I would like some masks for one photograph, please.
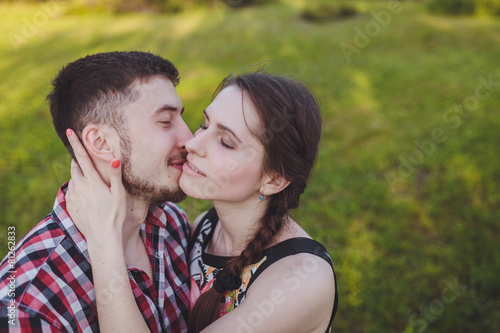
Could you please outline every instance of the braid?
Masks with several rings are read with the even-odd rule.
[[[256,260],[260,259],[263,251],[272,241],[274,237],[283,227],[285,215],[283,214],[277,214],[277,210],[273,207],[271,202],[266,212],[266,213],[260,221],[259,229],[252,239],[248,242],[246,247],[238,257],[232,258],[228,265],[228,268],[233,275],[240,276],[244,268]],[[273,197],[270,201],[276,201]]]
[[[272,174],[277,173],[289,182],[289,186],[270,196],[268,206],[264,215],[257,224],[258,229],[239,256],[232,258],[216,277],[212,288],[201,295],[192,309],[189,318],[188,333],[198,333],[219,318],[219,313],[225,290],[232,290],[242,283],[238,280],[245,268],[261,258],[264,250],[270,245],[288,221],[289,211],[298,207],[300,196],[304,191],[317,155],[321,133],[321,118],[318,102],[307,86],[295,80],[262,72],[258,72],[234,76],[230,75],[219,85],[214,96],[227,87],[235,84],[249,97],[257,112],[263,128],[259,130],[248,128],[264,147],[264,157],[262,165],[263,174]],[[278,121],[286,125],[278,130],[269,125]]]
[[[252,239],[248,242],[246,247],[239,256],[232,258],[226,267],[233,276],[240,277],[244,268],[260,258],[264,249],[271,243],[274,237],[282,228],[285,223],[286,210],[284,206],[279,209],[275,206],[278,200],[279,194],[270,198],[270,204],[267,209],[266,213],[260,221],[259,229]],[[220,307],[224,294],[219,294],[213,287],[211,289],[202,294],[193,307],[189,316],[188,329],[188,333],[197,333],[201,331],[213,322],[218,319]]]

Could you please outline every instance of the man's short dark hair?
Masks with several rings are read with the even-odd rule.
[[[55,129],[72,157],[74,158],[74,154],[66,136],[66,129],[71,128],[80,136],[85,126],[91,123],[108,125],[120,132],[123,121],[123,115],[121,111],[124,106],[134,101],[139,97],[131,85],[137,81],[144,82],[155,76],[161,76],[171,81],[175,87],[179,81],[179,72],[171,62],[159,56],[150,53],[137,51],[121,52],[100,53],[84,57],[70,63],[61,69],[58,75],[52,82],[54,88],[47,97]]]

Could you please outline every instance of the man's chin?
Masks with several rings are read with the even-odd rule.
[[[174,189],[169,188],[165,187],[164,188],[160,188],[149,183],[136,181],[131,182],[124,179],[123,183],[126,190],[129,195],[133,198],[140,201],[144,202],[149,205],[154,204],[160,204],[167,201],[176,203],[180,202],[186,198],[186,194],[178,187]]]
[[[186,194],[181,190],[180,189],[176,192],[171,192],[163,198],[163,200],[155,203],[159,204],[157,203],[162,203],[166,201],[172,202],[174,203],[178,203],[182,201],[186,198]]]
[[[182,201],[186,198],[186,194],[180,190],[175,191],[167,190],[155,193],[144,193],[137,195],[133,196],[138,199],[145,202],[150,205],[157,205],[161,204],[165,202],[169,202],[178,203]]]

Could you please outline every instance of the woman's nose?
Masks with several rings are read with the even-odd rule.
[[[204,135],[203,131],[199,130],[193,134],[195,135],[185,142],[185,147],[189,154],[196,154],[201,156],[205,156],[206,155],[206,151],[204,147],[204,140],[206,141],[205,135]]]

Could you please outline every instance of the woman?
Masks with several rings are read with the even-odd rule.
[[[290,216],[290,210],[297,208],[316,158],[321,134],[321,119],[317,102],[307,87],[291,79],[259,72],[226,78],[216,91],[214,100],[204,112],[205,123],[186,144],[187,158],[179,184],[187,195],[200,199],[212,200],[214,208],[198,217],[194,222],[190,265],[192,280],[189,332],[324,332],[329,330],[337,309],[337,292],[333,265],[323,246],[310,238],[307,234]],[[98,304],[101,327],[130,331],[148,331],[130,294],[126,302],[128,309],[119,311],[110,304]],[[95,278],[106,279],[106,270],[93,265],[101,258],[112,256],[117,247],[107,244],[88,249],[92,260]],[[83,221],[76,222],[88,238],[92,223],[99,224],[103,221]],[[93,207],[115,217],[123,214],[109,214],[109,206]],[[125,192],[119,190],[104,194],[117,198]],[[114,265],[126,266],[122,255]],[[116,217],[110,223],[120,227],[120,218]],[[74,149],[83,149],[73,138],[72,143]],[[70,194],[71,201],[86,200]],[[128,284],[128,277],[115,277]],[[71,172],[80,172],[74,165]],[[96,283],[96,293],[100,292]]]

